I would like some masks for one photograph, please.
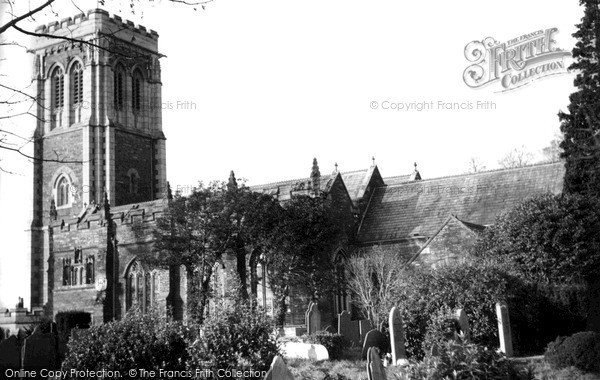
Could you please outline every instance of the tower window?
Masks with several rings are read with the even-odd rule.
[[[121,66],[116,66],[114,73],[114,81],[113,85],[114,95],[114,106],[116,110],[123,110],[123,99],[124,101],[123,90],[124,72]]]
[[[141,111],[142,101],[142,84],[143,78],[139,70],[135,70],[133,74],[132,79],[132,107],[135,113]]]
[[[70,205],[69,199],[69,195],[70,185],[68,179],[64,176],[62,176],[57,183],[56,190],[56,201],[57,207]]]
[[[52,77],[52,109],[55,109],[64,107],[64,74],[62,68],[56,67],[53,72]]]
[[[73,64],[71,71],[71,78],[70,76],[71,86],[72,106],[77,106],[83,104],[83,70],[79,61]]]

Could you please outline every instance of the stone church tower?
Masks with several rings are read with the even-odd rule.
[[[32,50],[35,55],[35,75],[38,97],[34,153],[34,178],[33,215],[31,243],[31,303],[33,307],[52,304],[52,285],[56,262],[52,257],[53,235],[51,225],[76,220],[78,225],[85,215],[100,210],[106,196],[111,207],[146,202],[162,198],[166,191],[165,137],[162,131],[161,108],[161,75],[158,48],[158,33],[97,9],[40,27],[35,32],[54,35],[60,38],[38,38]],[[86,263],[81,250],[86,248],[84,242],[78,242],[80,257],[71,258]]]

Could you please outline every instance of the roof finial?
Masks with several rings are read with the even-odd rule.
[[[375,166],[375,158],[376,157],[372,156],[372,166]]]
[[[237,189],[238,187],[237,181],[233,170],[231,170],[227,186],[227,190],[229,191],[233,191]]]
[[[318,163],[316,157],[315,159],[314,157],[311,171],[310,180],[311,187],[315,195],[318,195],[320,192],[320,179],[321,175],[319,169]]]
[[[414,169],[415,168],[413,173],[411,174],[410,179],[411,180],[415,181],[416,180],[421,180],[421,176],[418,170],[417,169],[417,164],[415,161],[414,165]]]
[[[338,173],[338,164],[337,161],[334,165],[334,167],[335,165],[334,174]]]

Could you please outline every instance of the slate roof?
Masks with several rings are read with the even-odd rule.
[[[377,188],[368,203],[357,237],[359,243],[382,242],[418,236],[432,237],[451,213],[465,223],[483,226],[492,224],[498,214],[526,198],[538,194],[549,192],[557,194],[562,191],[564,171],[564,162],[534,165],[521,168],[498,170],[401,183]]]
[[[307,188],[310,178],[306,178],[290,180],[254,186],[250,186],[251,190],[276,196],[278,200],[283,201],[290,199],[292,191],[299,185]],[[360,199],[364,193],[370,177],[375,167],[366,169],[340,173],[350,196],[353,201]],[[326,174],[321,176],[321,189],[327,191],[335,178],[335,174]]]

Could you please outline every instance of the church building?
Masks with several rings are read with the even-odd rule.
[[[118,318],[134,306],[144,310],[151,307],[170,308],[177,317],[184,317],[186,297],[185,271],[178,267],[163,269],[150,268],[138,260],[138,254],[152,249],[153,230],[168,204],[166,181],[166,139],[162,130],[160,57],[157,32],[96,9],[40,27],[36,31],[66,38],[39,38],[32,50],[35,55],[35,80],[39,96],[35,137],[34,190],[33,222],[31,228],[31,296],[32,314],[53,317],[58,312],[75,310],[90,313],[94,324]],[[271,195],[282,202],[297,194],[305,194],[309,188],[343,205],[354,226],[350,239],[331,254],[333,260],[341,260],[357,250],[379,245],[392,246],[410,262],[436,265],[454,260],[461,255],[482,229],[492,224],[497,215],[529,196],[549,192],[556,194],[562,190],[564,163],[554,163],[429,179],[419,173],[416,164],[413,172],[404,176],[384,177],[375,163],[362,170],[347,172],[334,171],[321,175],[315,159],[310,177],[256,186],[251,190]],[[343,291],[321,307],[330,318],[351,307],[350,298]],[[290,304],[288,325],[303,325],[308,298],[299,296]],[[274,307],[268,284],[263,281],[258,301],[269,310]],[[0,325],[8,325],[17,314],[24,315],[22,308],[16,314],[13,309],[0,316]],[[73,42],[74,38],[87,43]]]

